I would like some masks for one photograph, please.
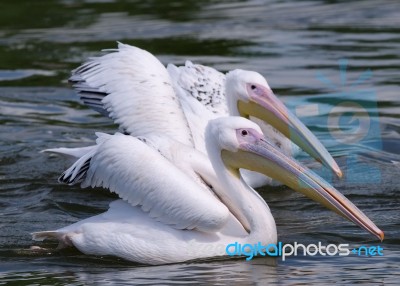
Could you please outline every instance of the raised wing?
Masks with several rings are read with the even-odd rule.
[[[107,50],[105,55],[93,58],[72,72],[71,81],[84,103],[99,112],[110,117],[126,132],[134,136],[161,132],[185,144],[194,145],[189,127],[179,101],[172,87],[169,75],[165,68],[158,59],[146,51],[135,47],[118,43],[118,49]]]
[[[204,133],[208,121],[216,118],[220,116],[228,116],[225,94],[225,75],[212,68],[200,65],[195,65],[189,61],[186,61],[185,66],[178,67],[171,64],[168,65],[167,69],[170,75],[174,89],[178,97],[192,133],[195,148],[200,151],[206,154]]]
[[[185,61],[185,66],[178,67],[172,64],[168,64],[167,68],[173,83],[174,89],[182,89],[185,93],[186,96],[190,96],[198,101],[210,111],[219,116],[227,116],[228,111],[225,94],[225,75],[213,68],[193,63],[189,61]]]
[[[183,172],[156,150],[145,143],[146,140],[119,134],[113,135],[100,134],[97,147],[78,159],[75,164],[62,174],[60,181],[70,184],[81,183],[81,187],[104,187],[115,193],[135,207],[139,207],[152,218],[178,229],[197,229],[203,231],[214,231],[222,228],[229,216],[229,210],[214,195]]]

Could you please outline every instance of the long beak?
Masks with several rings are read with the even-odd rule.
[[[262,96],[251,96],[251,100],[247,102],[239,100],[238,103],[238,109],[240,114],[245,117],[252,116],[259,118],[274,127],[309,154],[327,167],[333,170],[338,177],[342,177],[342,172],[335,161],[323,145],[305,125],[279,100],[269,88],[262,88]]]
[[[226,150],[222,150],[221,156],[227,166],[234,168],[243,168],[262,173],[277,180],[316,201],[366,230],[377,237],[382,241],[384,238],[384,233],[360,210],[350,201],[332,186],[323,179],[310,170],[302,166],[294,160],[286,156],[263,138],[259,138],[255,143],[242,143],[238,151],[234,153]]]

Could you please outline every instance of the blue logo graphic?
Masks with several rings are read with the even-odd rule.
[[[365,246],[363,245],[357,248],[354,248],[350,251],[354,254],[360,256],[365,256],[369,257],[376,256],[383,256],[383,247],[379,246]]]
[[[281,242],[264,245],[260,242],[253,244],[248,243],[242,244],[237,241],[226,246],[225,251],[228,256],[245,256],[247,261],[252,260],[254,257],[259,256],[281,257],[283,262],[287,257],[294,256],[317,256],[315,255],[324,256],[346,256],[353,255],[369,257],[378,256],[383,256],[383,247],[378,245],[367,246],[363,245],[356,248],[350,248],[349,244],[332,244],[324,245],[320,242],[313,244],[304,244],[295,242],[292,244],[284,244]]]
[[[380,170],[366,159],[369,153],[382,149],[381,133],[379,122],[376,91],[367,85],[373,74],[369,69],[363,72],[354,80],[349,81],[347,70],[348,60],[339,60],[339,80],[320,72],[317,73],[316,78],[330,92],[323,94],[301,98],[296,98],[286,103],[292,106],[294,112],[318,137],[338,162],[344,174],[343,180],[348,184],[379,184],[381,180]],[[322,166],[313,170],[331,183],[335,177],[331,171]]]

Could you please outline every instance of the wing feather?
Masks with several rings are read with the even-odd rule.
[[[196,149],[206,154],[205,141],[204,135],[206,126],[209,121],[220,116],[227,116],[228,112],[225,95],[225,75],[210,67],[194,64],[190,61],[186,61],[185,66],[178,67],[170,63],[167,68],[175,91],[178,97],[192,133],[192,136]]]
[[[56,154],[62,155],[68,158],[78,159],[87,153],[96,146],[86,146],[88,147],[70,148],[55,148],[42,150],[41,153],[45,153]]]
[[[159,153],[137,138],[119,134],[100,137],[100,143],[95,150],[83,156],[70,168],[63,175],[68,184],[82,182],[81,187],[104,187],[117,194],[134,207],[139,207],[151,217],[156,220],[178,229],[191,229],[195,228],[202,231],[214,231],[220,229],[225,223],[229,216],[229,212],[225,205],[192,179]]]
[[[194,64],[190,61],[186,61],[184,66],[177,67],[171,64],[168,65],[167,69],[171,77],[175,89],[181,89],[185,91],[185,95],[193,98],[200,102],[205,108],[219,116],[227,116],[228,111],[225,94],[225,75],[213,68],[197,64]]]
[[[160,61],[147,51],[131,46],[118,43],[118,49],[107,50],[105,55],[98,57],[94,57],[72,72],[70,79],[84,103],[93,109],[112,118],[125,131],[133,136],[161,132],[185,144],[193,146],[193,142],[188,124],[177,97],[173,89],[169,75],[167,71]]]

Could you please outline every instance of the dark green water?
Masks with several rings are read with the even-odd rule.
[[[18,1],[2,0],[0,4],[0,269],[0,285],[99,285],[196,283],[245,285],[262,284],[300,285],[319,284],[397,284],[400,273],[400,201],[399,196],[400,172],[400,2],[394,1],[116,1]],[[58,228],[104,211],[114,198],[106,192],[59,185],[56,178],[69,165],[59,159],[40,154],[39,150],[60,146],[72,147],[93,144],[95,130],[114,133],[115,125],[80,104],[66,80],[71,70],[103,48],[114,48],[117,40],[143,48],[157,55],[165,63],[182,64],[186,58],[225,71],[237,68],[256,70],[264,75],[273,89],[299,115],[324,143],[336,158],[345,174],[344,180],[333,180],[334,185],[366,213],[385,232],[386,238],[382,244],[359,228],[284,187],[266,188],[261,190],[277,222],[279,240],[288,243],[348,243],[352,246],[364,245],[381,245],[384,249],[384,257],[337,256],[290,257],[285,261],[278,259],[231,260],[190,263],[153,267],[143,267],[112,258],[90,257],[73,250],[65,251],[32,252],[29,232]],[[354,114],[354,108],[342,102],[356,102],[365,112]],[[56,243],[46,243],[39,246],[55,249]],[[313,110],[314,116],[304,116],[306,110]]]

